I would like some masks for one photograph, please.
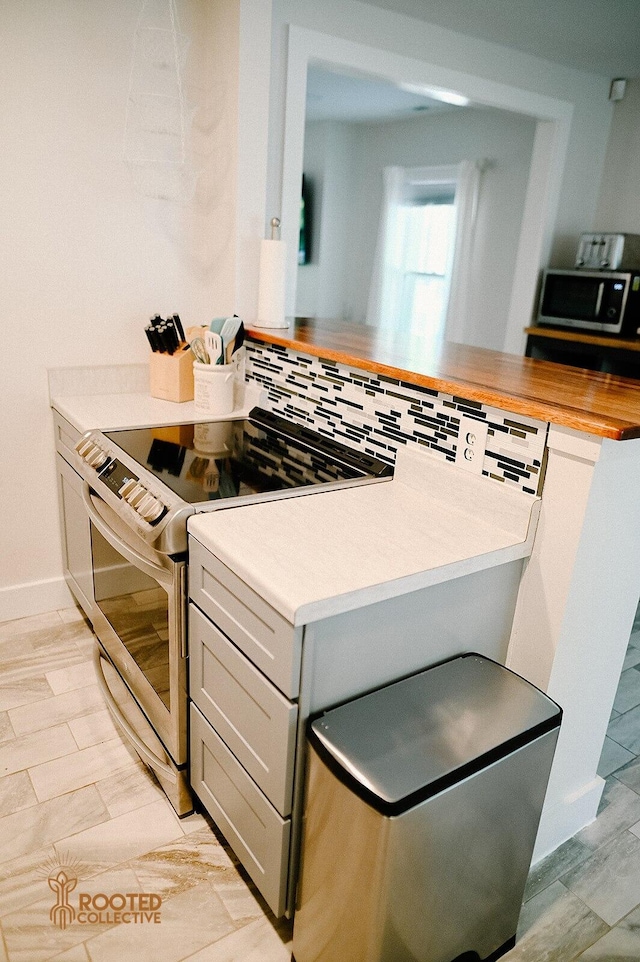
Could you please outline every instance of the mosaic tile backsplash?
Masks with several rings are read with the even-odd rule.
[[[475,418],[488,424],[488,437],[483,466],[483,476],[538,495],[542,487],[544,453],[548,424],[388,377],[354,369],[338,363],[277,346],[247,341],[246,378],[267,392],[267,408],[298,423],[307,424],[320,434],[341,439],[347,444],[393,464],[399,445],[420,443],[445,460],[455,461],[461,415]]]

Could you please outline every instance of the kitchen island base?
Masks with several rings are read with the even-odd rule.
[[[191,536],[190,541],[190,604],[191,786],[236,853],[276,916],[293,913],[298,867],[306,754],[306,731],[309,718],[323,710],[468,650],[474,650],[504,664],[523,561],[513,561],[301,626],[288,625],[288,644],[282,643],[282,619],[246,584]],[[281,639],[273,642],[276,625]]]

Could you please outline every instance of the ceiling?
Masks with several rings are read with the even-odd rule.
[[[420,94],[404,90],[389,82],[372,77],[331,70],[309,64],[307,76],[307,95],[306,122],[332,120],[365,123],[420,116],[451,110],[456,108]]]
[[[580,70],[601,74],[610,78],[619,77],[632,78],[640,76],[640,0],[366,0],[372,5],[405,14],[469,36],[511,47],[547,60]]]

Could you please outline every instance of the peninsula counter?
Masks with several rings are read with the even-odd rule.
[[[265,403],[275,411],[394,462],[399,446],[423,445],[453,468],[470,424],[487,432],[479,466],[485,483],[503,485],[543,498],[533,549],[521,579],[505,664],[541,688],[564,708],[564,718],[534,856],[536,861],[595,819],[604,784],[597,770],[640,591],[640,382],[463,345],[405,341],[396,334],[339,321],[293,319],[288,329],[250,329],[247,344],[247,379],[265,392]]]

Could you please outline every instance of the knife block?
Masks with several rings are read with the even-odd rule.
[[[150,393],[152,397],[177,402],[189,401],[194,399],[194,377],[193,366],[194,358],[190,348],[171,355],[153,352],[150,357]]]

